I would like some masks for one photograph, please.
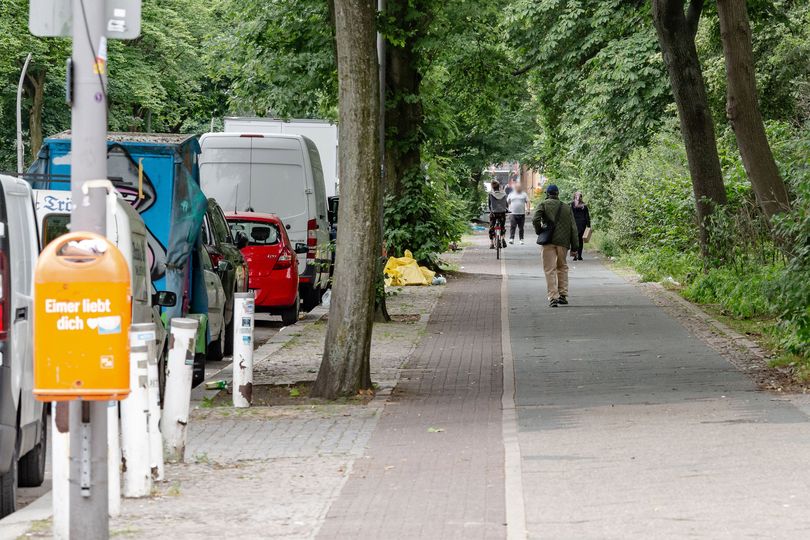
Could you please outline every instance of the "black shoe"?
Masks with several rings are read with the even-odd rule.
[[[553,299],[549,301],[549,307],[553,308],[557,308],[558,306],[558,301],[557,299]]]
[[[568,305],[569,303],[566,296],[562,295],[561,295],[558,300],[558,304],[563,305]]]
[[[507,247],[507,243],[504,239],[502,242],[502,248],[506,248]]]
[[[495,245],[493,244],[491,244],[489,249],[495,249]]]

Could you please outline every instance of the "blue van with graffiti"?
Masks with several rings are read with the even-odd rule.
[[[206,329],[207,299],[194,284],[204,278],[195,255],[208,202],[200,188],[198,161],[200,148],[196,136],[173,134],[109,133],[107,147],[108,177],[119,192],[141,215],[148,230],[148,254],[151,278],[157,290],[171,291],[177,295],[178,301],[174,307],[166,308],[164,315],[168,320],[174,317],[202,314],[200,336],[207,335],[198,348],[198,352],[205,354],[205,347],[211,338]],[[34,163],[25,176],[35,189],[70,190],[71,142],[69,131],[46,139]]]

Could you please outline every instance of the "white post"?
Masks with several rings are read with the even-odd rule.
[[[164,410],[161,425],[164,441],[164,458],[168,463],[182,462],[184,458],[190,405],[190,400],[197,329],[200,321],[187,318],[175,318],[171,320],[170,331],[170,345],[166,377],[164,403]]]
[[[119,426],[118,401],[109,401],[107,412],[108,462],[108,512],[110,517],[120,516],[121,502],[121,452]]]
[[[234,336],[233,341],[234,345],[233,358],[233,406],[239,408],[250,407],[252,400],[253,365],[254,303],[254,292],[234,293]]]
[[[53,402],[51,412],[51,428],[50,432],[51,442],[53,518],[53,534],[54,540],[70,540],[70,529],[69,524],[70,512],[68,501],[70,488],[69,481],[70,459],[70,435],[68,431],[68,420],[69,402]]]
[[[151,495],[152,480],[149,456],[148,435],[147,359],[148,349],[146,345],[137,343],[137,331],[134,324],[129,334],[130,344],[130,395],[121,402],[122,448],[123,477],[123,496],[130,498],[145,497]]]
[[[156,346],[157,337],[155,323],[143,323],[131,326],[133,330],[137,330],[135,338],[137,345],[146,345],[148,350],[147,365],[147,392],[148,414],[149,460],[150,468],[153,481],[162,481],[164,477],[163,444],[160,429],[161,412],[160,407],[158,361]]]

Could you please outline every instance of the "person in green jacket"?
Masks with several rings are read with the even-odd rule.
[[[547,284],[548,298],[550,308],[568,304],[568,272],[567,257],[569,249],[572,255],[578,251],[579,247],[578,232],[570,205],[559,200],[559,190],[556,185],[551,184],[546,188],[547,198],[538,205],[532,221],[536,232],[539,233],[543,224],[554,222],[558,212],[559,214],[550,243],[542,246],[542,260]]]

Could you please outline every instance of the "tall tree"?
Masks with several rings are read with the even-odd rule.
[[[387,192],[396,197],[401,196],[404,178],[409,174],[419,174],[421,166],[421,147],[424,139],[423,124],[424,118],[420,88],[422,76],[419,70],[418,42],[424,33],[426,14],[422,2],[411,0],[388,0],[386,7],[386,17],[389,42],[386,51],[386,143],[385,158]]]
[[[786,186],[780,175],[767,138],[757,96],[755,65],[753,54],[751,29],[745,0],[718,0],[718,13],[727,74],[727,116],[736,136],[742,161],[760,206],[768,220],[778,213],[790,210],[790,202]]]
[[[380,207],[379,88],[378,65],[376,54],[376,2],[372,0],[334,0],[335,30],[337,42],[340,170],[342,182],[335,273],[326,339],[321,366],[311,395],[330,399],[357,394],[359,390],[371,388],[370,367],[370,349],[374,309],[376,269],[380,243]]]
[[[652,5],[653,18],[679,115],[682,135],[685,145],[695,199],[700,231],[701,250],[704,256],[708,255],[710,243],[707,219],[718,205],[724,205],[727,201],[718,154],[715,131],[708,103],[703,75],[695,44],[695,40],[704,0],[689,0],[686,13],[684,0],[653,0]]]

